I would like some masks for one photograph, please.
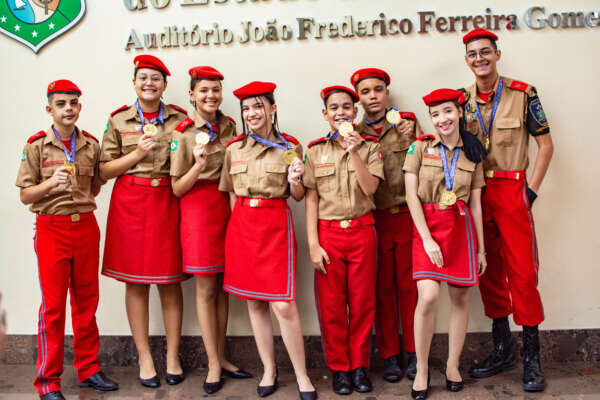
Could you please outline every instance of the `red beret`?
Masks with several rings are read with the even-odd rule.
[[[457,101],[462,105],[465,101],[463,92],[456,90],[443,88],[441,89],[435,90],[422,98],[427,106],[433,106],[437,104],[449,101]]]
[[[253,97],[273,93],[276,87],[276,84],[269,82],[263,82],[255,81],[250,83],[235,90],[233,93],[238,99],[242,100],[249,97]]]
[[[359,97],[357,93],[353,90],[344,86],[329,86],[331,87],[324,88],[321,92],[320,94],[322,99],[326,102],[329,96],[334,93],[339,92],[344,92],[348,94],[349,94],[353,101],[355,103],[359,101]]]
[[[163,62],[158,58],[154,56],[150,55],[140,55],[134,58],[134,64],[136,69],[141,68],[148,68],[160,71],[161,72],[170,77],[170,72]]]
[[[368,78],[375,78],[385,81],[386,85],[390,85],[391,79],[388,73],[380,69],[374,68],[364,68],[366,69],[361,69],[355,72],[352,76],[350,80],[352,85],[356,87],[357,84],[361,81]]]
[[[496,41],[498,40],[498,36],[492,32],[489,31],[484,29],[479,28],[471,31],[465,35],[464,35],[463,39],[463,43],[466,44],[475,39],[482,38],[487,38]]]
[[[68,80],[58,80],[51,82],[48,86],[47,91],[47,95],[55,93],[61,93],[76,94],[77,96],[81,96],[82,92],[74,83]]]
[[[214,68],[209,66],[199,66],[190,68],[189,73],[192,79],[204,79],[219,80],[223,80],[224,76],[220,72]]]

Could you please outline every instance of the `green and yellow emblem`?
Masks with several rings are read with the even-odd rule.
[[[60,36],[77,24],[85,14],[85,0],[0,0],[0,32],[18,41],[32,49],[37,54],[41,48],[54,39]]]

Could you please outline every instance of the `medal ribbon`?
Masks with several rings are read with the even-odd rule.
[[[489,126],[489,130],[486,128],[482,114],[479,105],[477,101],[475,101],[475,108],[478,120],[480,124],[483,133],[485,137],[489,137],[489,135],[492,129],[494,120],[498,109],[502,94],[503,90],[503,80],[500,76],[498,86],[496,94],[494,99],[490,121]]]
[[[210,138],[209,142],[213,142],[217,139],[219,132],[214,129],[212,124],[211,124],[207,121],[205,121],[205,123],[208,127],[209,128],[209,132],[208,134]],[[196,135],[200,134],[202,132],[200,129],[196,129]]]
[[[369,126],[377,124],[381,122],[386,118],[387,111],[387,109],[385,114],[380,118],[375,121],[372,122],[366,119],[368,118],[364,117],[364,121],[367,126]]]
[[[164,107],[162,101],[160,103],[159,109],[159,113],[158,117],[152,118],[152,119],[147,122],[154,125],[158,120],[158,124],[164,124]],[[140,119],[141,121],[141,130],[143,134],[143,129],[145,125],[145,118],[143,112],[139,103],[139,99],[136,99],[135,105]]]
[[[340,134],[339,135],[339,130],[336,130],[333,134],[331,133],[328,134],[327,140],[332,141],[336,139]]]
[[[439,145],[440,155],[442,160],[445,178],[446,188],[448,191],[452,191],[456,170],[457,165],[457,161],[460,153],[460,148],[455,148],[451,166],[449,169],[445,150],[444,146],[441,142]]]
[[[56,137],[60,143],[63,151],[66,157],[67,162],[73,163],[75,162],[76,150],[76,130],[74,130],[71,137],[70,146],[71,150],[70,152],[67,150],[54,126],[52,124],[52,129]]]
[[[284,150],[289,150],[293,147],[289,144],[289,142],[285,140],[277,130],[274,130],[275,135],[277,136],[279,140],[281,140],[284,144],[277,143],[254,134],[250,134],[250,138],[251,137],[256,141],[260,143],[269,147],[276,148]]]

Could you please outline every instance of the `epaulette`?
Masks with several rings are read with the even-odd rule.
[[[39,131],[39,132],[32,136],[26,141],[29,143],[35,142],[34,141],[44,137],[47,135],[45,131]]]
[[[239,135],[235,138],[229,142],[227,143],[227,147],[228,147],[232,144],[243,139],[244,135],[242,134]]]
[[[112,116],[116,115],[116,114],[129,108],[129,106],[125,105],[123,105],[123,106],[112,112],[111,115]]]
[[[514,80],[511,84],[510,87],[512,89],[518,90],[524,92],[526,92],[528,88],[529,85],[528,84],[521,81]]]
[[[169,104],[170,107],[180,112],[186,114],[184,115],[188,115],[188,112],[184,109],[178,106],[173,104]]]
[[[231,117],[229,116],[226,117],[235,125],[237,125],[236,121]]]
[[[328,140],[324,137],[322,137],[312,141],[308,144],[308,148],[310,148],[315,145],[320,143],[324,143]]]
[[[183,133],[187,127],[191,125],[194,121],[190,118],[186,118],[186,119],[182,121],[176,126],[175,130],[181,133]]]
[[[435,138],[435,136],[431,134],[425,134],[420,136],[416,139],[419,141],[430,140],[434,140]]]
[[[81,131],[83,135],[89,137],[93,139],[97,142],[99,143],[99,140],[91,134],[87,132],[84,130]]]
[[[412,112],[400,112],[402,120],[403,119],[407,119],[416,120],[416,115]]]
[[[369,141],[371,141],[377,144],[378,140],[376,137],[365,134],[362,134],[361,136],[364,140]]]
[[[287,140],[291,142],[296,145],[300,144],[299,143],[299,141],[294,137],[290,135],[285,133],[281,133],[282,136]]]

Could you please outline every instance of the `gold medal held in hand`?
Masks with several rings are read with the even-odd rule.
[[[156,125],[148,123],[149,124],[145,124],[143,128],[143,133],[149,135],[155,135],[158,131]]]
[[[204,132],[202,132],[197,134],[196,133],[195,140],[196,144],[201,144],[205,145],[209,143],[210,142],[210,138],[209,135]]]
[[[71,176],[75,176],[77,171],[77,169],[74,163],[70,162],[66,162],[62,165],[65,167],[69,169],[69,175]]]
[[[284,152],[282,158],[285,164],[290,165],[294,162],[294,160],[298,158],[296,151],[290,149]]]
[[[343,137],[348,137],[354,131],[354,127],[352,123],[347,121],[345,121],[339,125],[338,130],[339,134]]]
[[[445,190],[442,194],[441,198],[440,205],[451,206],[455,204],[457,200],[456,194],[452,191],[448,190]]]
[[[392,109],[386,113],[386,119],[390,124],[395,125],[396,125],[402,120],[400,112],[396,110]]]

